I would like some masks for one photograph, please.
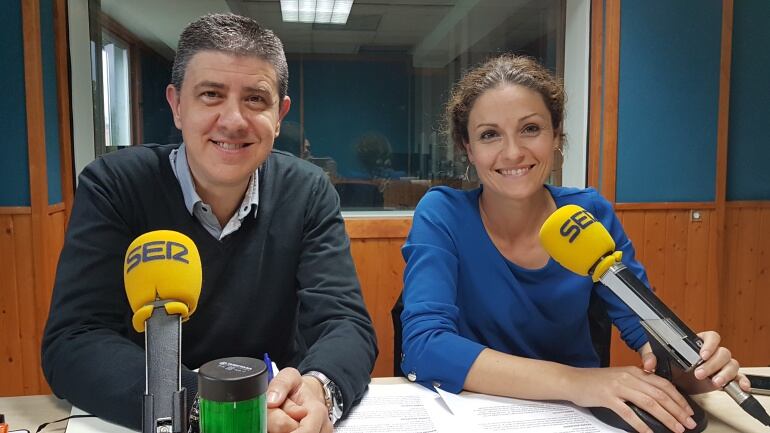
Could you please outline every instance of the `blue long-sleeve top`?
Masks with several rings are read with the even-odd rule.
[[[403,329],[402,349],[404,354],[401,366],[404,373],[423,384],[440,383],[443,390],[457,393],[462,390],[469,369],[482,350],[487,347],[505,353],[528,358],[547,360],[577,367],[599,367],[599,359],[591,340],[587,314],[590,296],[593,290],[604,300],[610,318],[629,347],[637,351],[648,340],[637,316],[604,285],[570,272],[552,259],[541,269],[526,269],[507,260],[494,245],[483,226],[478,205],[481,188],[467,191],[438,187],[430,190],[419,203],[415,211],[411,230],[401,252],[406,262],[403,294],[404,310],[401,316]],[[610,204],[592,188],[581,189],[546,186],[558,207],[574,203],[591,212],[609,231],[623,255],[623,263],[650,287],[643,268],[634,256],[634,250]]]

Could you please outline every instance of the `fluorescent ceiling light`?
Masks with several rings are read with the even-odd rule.
[[[280,0],[282,16],[282,21],[287,22],[319,23],[330,24],[346,24],[354,0]]]

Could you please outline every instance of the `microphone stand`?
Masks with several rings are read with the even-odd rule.
[[[153,312],[146,322],[145,341],[146,369],[146,390],[143,399],[143,410],[142,433],[187,433],[186,411],[186,389],[181,387],[181,316],[177,314],[168,314],[164,307],[165,301],[154,301],[153,306]]]
[[[672,367],[677,367],[686,373],[690,373],[703,362],[699,354],[703,341],[664,304],[636,278],[635,274],[618,261],[603,272],[593,269],[591,274],[600,273],[600,280],[640,317],[640,322],[648,335],[653,351],[659,361],[655,372],[670,380]],[[743,391],[736,380],[732,380],[722,388],[743,410],[763,424],[770,427],[770,417],[758,401],[749,393]]]

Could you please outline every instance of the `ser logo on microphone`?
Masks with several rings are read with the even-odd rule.
[[[573,242],[581,232],[592,224],[596,222],[596,220],[587,210],[581,210],[572,215],[564,222],[560,228],[560,234],[564,237],[569,237],[569,243]]]
[[[129,272],[141,263],[159,260],[171,260],[189,264],[187,256],[189,251],[186,245],[176,242],[159,240],[147,242],[134,248],[127,254],[126,261],[127,266],[126,273]]]

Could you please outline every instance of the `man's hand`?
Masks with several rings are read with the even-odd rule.
[[[333,429],[325,402],[323,389],[320,382],[312,377],[302,377],[295,368],[283,368],[269,384],[267,394],[268,417],[267,424],[269,433],[332,433]]]

